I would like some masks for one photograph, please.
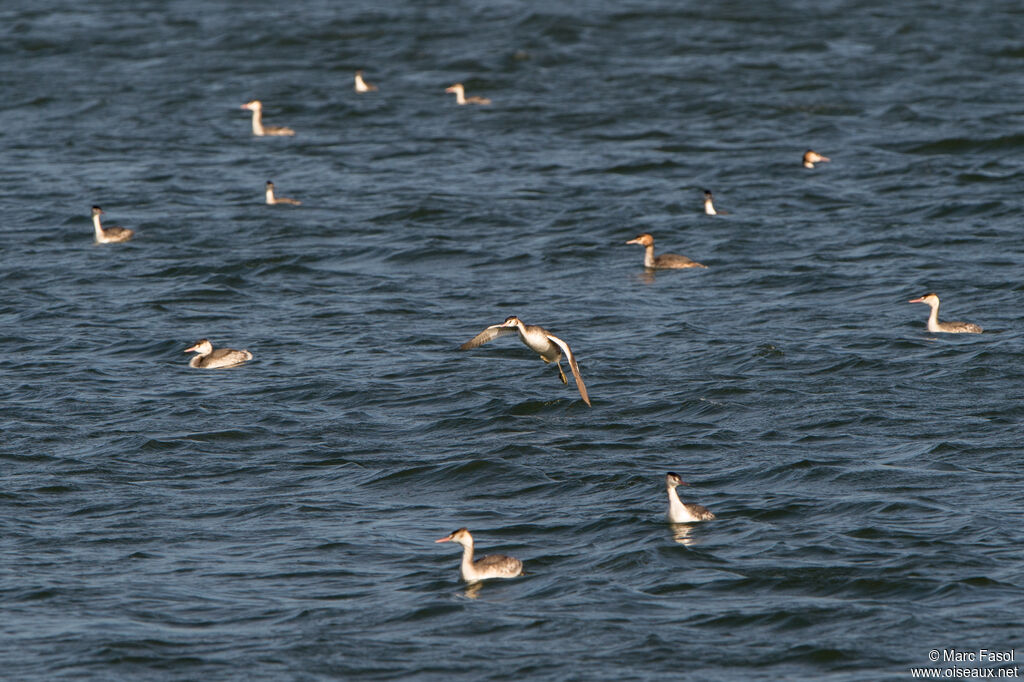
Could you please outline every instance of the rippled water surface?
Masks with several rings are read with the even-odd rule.
[[[10,679],[793,679],[907,679],[933,649],[1020,649],[1024,608],[1022,245],[1024,11],[1017,2],[484,2],[41,1],[0,4],[0,131],[3,432],[0,466],[0,658]],[[594,407],[512,336],[464,353],[458,344],[512,314],[550,329],[575,349]],[[468,588],[458,579],[459,547],[432,542],[463,525],[474,531],[479,550],[523,558],[527,576]],[[247,366],[218,372],[190,370],[183,349],[200,337],[255,353]],[[719,518],[689,527],[666,524],[664,474],[671,469],[690,482],[683,499],[707,505]],[[624,243],[642,231],[709,268],[645,273],[641,248]],[[942,317],[980,323],[983,335],[930,335],[925,306],[905,302],[933,290],[943,298]],[[137,233],[128,244],[93,244],[90,205]],[[262,99],[267,123],[295,127],[294,138],[254,138],[243,102]],[[458,107],[444,88],[458,80],[493,105]],[[269,178],[302,206],[265,206],[262,187]],[[380,91],[357,96],[351,74],[361,67]],[[807,171],[799,157],[810,146],[833,160]],[[704,187],[728,215],[701,214]]]

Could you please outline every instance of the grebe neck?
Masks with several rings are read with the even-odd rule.
[[[463,553],[461,565],[461,571],[464,579],[468,581],[474,576],[475,569],[473,563],[474,547],[472,541],[470,541],[463,544]]]
[[[261,108],[254,108],[252,111],[252,129],[255,136],[264,136],[264,128],[262,124],[262,115]]]
[[[927,327],[930,332],[939,332],[941,329],[938,320],[939,303],[937,301],[934,305],[930,305],[930,313],[927,324]]]
[[[655,268],[654,246],[653,243],[645,246],[644,266],[647,268]]]

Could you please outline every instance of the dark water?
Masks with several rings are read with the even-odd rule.
[[[718,2],[90,2],[0,3],[0,131],[3,430],[0,482],[0,660],[9,679],[647,679],[907,679],[932,649],[1020,649],[1024,608],[1022,242],[1024,11],[1018,3]],[[456,346],[511,313],[553,330],[576,349],[594,408],[512,337],[464,354]],[[458,548],[432,541],[463,525],[475,532],[479,549],[522,557],[529,575],[467,591],[457,578]],[[684,492],[720,518],[685,530],[665,524],[664,473],[671,469],[694,484]],[[203,336],[256,354],[243,369],[191,371],[181,350]],[[623,244],[640,232],[709,268],[644,275],[641,248]],[[933,289],[943,297],[943,317],[980,323],[985,334],[940,337],[925,332],[926,307],[905,302]],[[138,234],[128,245],[94,245],[88,217],[91,203]],[[267,123],[294,126],[295,138],[253,138],[242,102],[263,99]],[[458,108],[443,88],[458,80],[494,105]],[[301,208],[261,204],[267,178]],[[725,217],[700,214],[701,188],[712,188]],[[811,172],[798,163],[808,146],[833,158]],[[356,96],[350,79],[358,67],[381,91]]]

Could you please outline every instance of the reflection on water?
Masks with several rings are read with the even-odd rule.
[[[674,541],[680,544],[688,546],[692,545],[695,541],[694,538],[690,537],[693,532],[693,526],[689,524],[671,524]]]

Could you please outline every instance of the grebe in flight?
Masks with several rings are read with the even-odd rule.
[[[688,485],[677,473],[669,472],[666,476],[666,483],[669,506],[667,517],[671,523],[688,523],[715,519],[715,515],[702,505],[683,503],[676,492],[676,487],[680,485]]]
[[[487,98],[476,96],[466,97],[464,87],[462,83],[457,83],[445,89],[445,93],[454,93],[456,96],[457,105],[473,104],[486,105],[491,105],[491,100]]]
[[[591,405],[586,388],[580,374],[576,360],[568,344],[541,327],[534,325],[526,325],[516,316],[510,316],[502,323],[490,326],[469,341],[460,346],[460,350],[473,349],[501,336],[517,333],[524,344],[539,355],[545,363],[555,363],[563,384],[569,383],[559,363],[564,352],[582,399],[587,405]]]
[[[189,361],[189,366],[193,368],[204,368],[209,369],[234,367],[252,359],[253,355],[247,350],[237,350],[225,348],[214,350],[211,342],[207,339],[201,339],[183,352],[194,352],[198,354]]]
[[[252,111],[252,127],[254,136],[290,136],[295,135],[295,131],[291,128],[280,126],[264,126],[262,123],[262,104],[260,100],[253,100],[245,104],[241,105],[241,108]]]
[[[101,226],[100,215],[105,212],[98,206],[93,205],[91,211],[95,234],[95,241],[98,243],[110,243],[125,242],[132,238],[134,231],[129,229],[118,226],[112,226],[105,229]]]
[[[627,241],[626,244],[637,244],[645,246],[644,267],[651,269],[672,269],[695,268],[706,268],[707,266],[679,254],[663,254],[659,256],[654,256],[654,239],[652,235],[645,233],[639,235],[634,239]]]
[[[924,303],[930,306],[931,309],[927,324],[927,328],[931,332],[962,333],[980,333],[984,330],[976,324],[957,321],[943,322],[939,322],[938,317],[938,313],[940,302],[938,296],[934,293],[929,293],[919,298],[909,300],[910,303]]]
[[[273,182],[267,181],[265,190],[266,202],[269,205],[283,204],[294,205],[301,205],[302,201],[291,198],[283,197],[276,197],[275,194]]]
[[[474,545],[472,536],[466,528],[460,528],[443,538],[436,540],[435,543],[452,542],[460,544],[464,548],[461,566],[461,578],[467,582],[474,582],[492,578],[512,578],[522,575],[523,571],[522,560],[504,555],[489,555],[473,561]]]
[[[816,163],[825,162],[830,162],[830,158],[823,156],[812,150],[808,149],[803,155],[802,160],[803,166],[809,169],[813,169]]]
[[[377,86],[371,83],[366,82],[363,78],[363,70],[359,70],[355,72],[354,79],[354,90],[359,93],[364,93],[378,90]]]

